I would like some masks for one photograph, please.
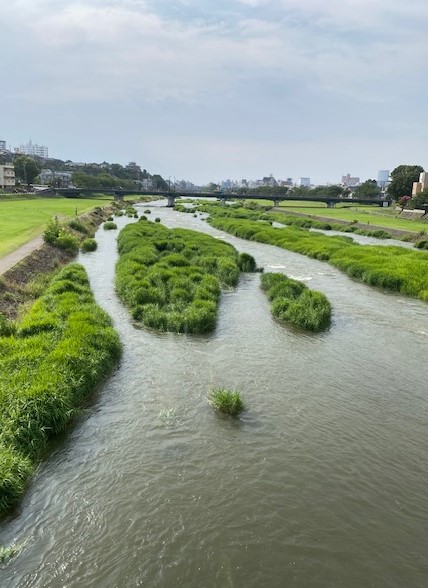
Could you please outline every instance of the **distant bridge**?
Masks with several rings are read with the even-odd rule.
[[[239,194],[231,192],[205,192],[183,191],[177,190],[173,191],[165,190],[154,191],[140,190],[130,190],[107,188],[88,189],[72,188],[60,188],[53,191],[67,197],[75,197],[97,193],[110,194],[117,200],[122,200],[125,195],[148,196],[158,196],[167,198],[167,207],[174,207],[176,198],[197,198],[199,197],[216,199],[224,203],[228,200],[261,200],[272,202],[276,207],[280,202],[287,201],[312,202],[319,202],[326,203],[328,208],[332,208],[337,204],[342,203],[357,204],[376,205],[382,207],[387,207],[391,205],[391,200],[385,199],[345,199],[334,196],[324,195],[324,196],[308,198],[294,195],[271,195],[267,196],[263,194]]]

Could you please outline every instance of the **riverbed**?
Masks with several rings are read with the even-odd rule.
[[[325,293],[333,304],[333,325],[327,333],[315,335],[284,327],[273,320],[257,274],[244,274],[237,288],[222,295],[217,330],[207,337],[156,333],[136,326],[114,292],[115,231],[97,231],[98,250],[78,258],[86,267],[98,303],[112,316],[124,346],[124,356],[116,372],[94,396],[69,433],[60,438],[34,478],[16,514],[0,525],[0,544],[24,543],[22,553],[0,570],[1,588],[111,588],[144,587],[224,588],[275,587],[422,588],[427,585],[428,510],[426,505],[428,428],[427,409],[428,306],[423,302],[382,292],[348,278],[330,265],[265,244],[240,240],[210,227],[201,215],[175,212],[159,203],[149,206],[152,220],[158,216],[167,227],[184,227],[205,231],[253,255],[265,271],[281,271]],[[248,408],[238,420],[218,415],[207,402],[211,389],[222,386],[240,390]],[[119,217],[118,227],[135,220]]]

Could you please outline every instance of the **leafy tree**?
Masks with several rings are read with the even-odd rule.
[[[380,198],[381,194],[381,190],[377,184],[376,180],[371,180],[369,179],[355,189],[353,196],[358,199],[366,199],[368,200],[373,199]]]
[[[126,179],[130,179],[129,173],[127,171],[123,166],[117,163],[113,163],[109,165],[111,174],[119,178]]]
[[[25,156],[20,156],[14,159],[14,168],[16,177],[22,181],[29,185],[33,183],[35,178],[40,174],[41,168],[32,158]]]
[[[132,190],[136,188],[133,180],[118,178],[107,173],[104,173],[96,176],[82,172],[75,172],[73,175],[73,183],[76,187],[84,189],[97,189],[101,190],[104,188],[119,188]]]
[[[329,186],[317,186],[314,190],[316,196],[319,197],[330,196],[336,198],[342,196],[343,192],[343,187],[338,185],[331,185]]]
[[[216,192],[220,190],[220,185],[212,182],[208,184],[206,188],[208,192]]]
[[[155,189],[164,190],[168,190],[169,186],[168,182],[167,182],[158,174],[154,174],[156,175],[152,175],[153,184],[155,188]]]
[[[420,173],[424,171],[423,167],[419,165],[400,165],[391,172],[391,182],[388,188],[388,195],[398,201],[403,196],[412,194],[412,183],[418,181]]]
[[[311,188],[307,186],[298,186],[293,188],[292,188],[289,193],[290,195],[300,197],[308,198],[312,197],[316,197],[316,192]]]
[[[417,209],[420,208],[428,206],[428,190],[425,190],[420,193],[412,197],[412,198],[409,202],[409,203],[412,207]]]

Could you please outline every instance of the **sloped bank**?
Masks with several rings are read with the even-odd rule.
[[[53,280],[45,292],[17,324],[14,332],[0,339],[0,515],[14,505],[24,493],[30,475],[46,449],[49,439],[65,429],[85,399],[117,364],[121,351],[121,344],[108,315],[95,304],[85,270],[79,264],[71,264],[63,269]]]
[[[51,274],[71,261],[77,254],[73,251],[59,248],[46,242],[0,276],[0,314],[13,320],[17,317],[22,304],[34,301],[45,285],[46,279]],[[95,232],[96,228],[108,217],[115,208],[114,204],[103,208],[97,207],[92,212],[86,213],[77,219],[80,223],[84,223],[87,227]],[[75,218],[70,223],[76,222]]]

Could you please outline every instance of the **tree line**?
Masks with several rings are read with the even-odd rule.
[[[75,166],[76,171],[65,162],[57,159],[41,160],[40,158],[21,155],[13,157],[12,161],[14,166],[15,175],[18,183],[29,186],[37,182],[38,177],[42,170],[42,164],[54,172],[68,170],[72,173],[72,181],[74,186],[84,189],[92,189],[113,188],[135,190],[141,185],[142,180],[148,179],[152,181],[153,188],[159,190],[168,190],[168,183],[158,174],[151,174],[135,164],[126,166],[116,163],[109,164],[105,161],[101,164],[89,163]],[[0,164],[10,162],[5,160],[0,160]]]

